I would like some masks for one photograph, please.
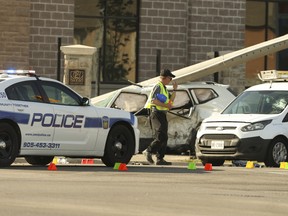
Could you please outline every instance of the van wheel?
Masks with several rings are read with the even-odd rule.
[[[18,136],[14,128],[9,124],[5,123],[1,123],[0,126],[0,167],[6,167],[11,165],[15,160],[18,155],[19,151],[19,143]]]
[[[268,149],[267,155],[265,160],[264,162],[266,167],[278,167],[280,166],[280,162],[283,162],[288,161],[288,152],[287,143],[284,139],[280,138],[278,138],[276,139],[271,141],[271,143]]]
[[[134,154],[135,150],[135,144],[134,137],[132,133],[126,126],[122,125],[117,125],[111,129],[108,136],[106,143],[104,154],[104,155],[101,159],[104,164],[109,167],[113,167],[114,166],[116,162],[123,163],[129,163],[130,160]]]
[[[39,166],[44,166],[48,164],[53,161],[53,158],[55,157],[51,156],[26,156],[25,159],[29,164]]]
[[[214,166],[222,166],[224,164],[225,160],[217,159],[212,159],[214,160],[210,159],[206,159],[208,160],[201,160],[202,164],[205,166],[206,163],[210,163]]]

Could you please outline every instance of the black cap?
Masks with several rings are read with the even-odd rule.
[[[168,77],[168,76],[173,78],[176,76],[174,75],[173,75],[169,69],[163,69],[160,74],[160,76]]]

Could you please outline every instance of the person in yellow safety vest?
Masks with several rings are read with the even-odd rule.
[[[174,80],[173,84],[173,93],[170,95],[165,87],[173,80],[171,79],[175,77],[169,69],[163,69],[160,74],[159,81],[153,88],[145,105],[145,109],[146,108],[150,110],[150,118],[152,129],[154,133],[154,139],[143,153],[145,155],[146,159],[150,164],[155,164],[151,154],[155,153],[157,159],[155,163],[157,165],[171,165],[171,162],[167,162],[164,158],[166,150],[168,138],[168,123],[166,115],[168,110],[172,108],[173,104],[176,94],[176,90],[178,86]],[[156,96],[160,95],[161,99]]]

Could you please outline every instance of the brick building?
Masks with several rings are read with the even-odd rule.
[[[0,0],[1,5],[0,12],[0,67],[4,69],[17,68],[33,68],[41,75],[56,78],[59,67],[59,62],[57,61],[59,45],[68,45],[80,43],[85,45],[94,46],[102,51],[98,53],[103,61],[98,61],[99,74],[102,87],[113,84],[113,88],[118,88],[126,84],[121,81],[123,77],[136,82],[153,77],[159,72],[159,67],[166,67],[175,70],[209,59],[208,55],[233,51],[238,50],[245,47],[268,39],[267,37],[249,42],[245,37],[247,33],[247,12],[254,8],[260,9],[257,4],[263,5],[271,8],[269,0],[211,0],[126,0],[122,1],[108,0],[14,0],[7,1]],[[122,52],[121,58],[116,56],[117,68],[121,65],[124,72],[122,77],[118,78],[105,77],[108,70],[109,63],[108,58],[111,51],[111,44],[103,51],[105,44],[113,35],[116,39],[117,26],[126,30],[121,31],[123,42],[119,42],[123,50],[117,49],[118,54]],[[231,85],[238,93],[247,85],[245,64],[235,68],[224,69],[220,74],[219,82]],[[111,6],[118,4],[123,3],[119,9],[113,11]],[[63,73],[63,59],[60,64],[60,73]],[[281,5],[288,6],[284,1],[278,0]],[[128,12],[119,16],[119,10]],[[255,23],[258,30],[262,24]],[[202,78],[212,80],[214,76]],[[129,63],[129,69],[123,65]],[[122,45],[127,42],[127,46]],[[116,23],[120,20],[124,21]]]
[[[244,44],[245,16],[245,0],[222,0],[218,1],[208,0],[201,0],[189,1],[185,0],[177,1],[166,1],[160,0],[156,1],[150,0],[142,3],[141,12],[141,26],[140,59],[140,67],[143,72],[140,76],[141,80],[147,78],[155,68],[155,50],[161,49],[162,56],[161,63],[169,68],[177,69],[200,62],[207,59],[207,53],[217,51],[226,51],[237,50],[243,48]]]
[[[57,62],[57,44],[58,38],[62,38],[62,44],[69,44],[73,43],[74,0],[52,0],[15,0],[7,1],[1,0],[0,17],[0,27],[1,31],[0,36],[0,68],[7,69],[13,68],[18,69],[27,69],[32,68],[42,75],[56,78]]]

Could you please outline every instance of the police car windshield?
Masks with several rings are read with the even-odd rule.
[[[288,91],[247,91],[245,92],[244,92],[231,103],[222,113],[223,114],[278,114],[282,112],[285,108],[287,106],[288,100]]]

